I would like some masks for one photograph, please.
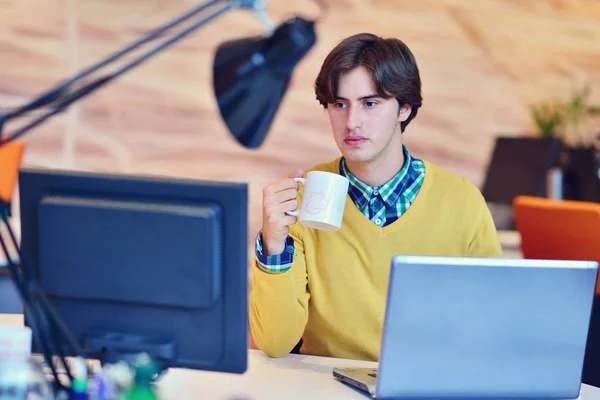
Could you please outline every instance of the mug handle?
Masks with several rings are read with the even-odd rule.
[[[292,216],[298,216],[302,205],[300,202],[297,209],[293,211],[287,211],[286,214]],[[299,178],[293,178],[294,181],[303,184],[301,185],[306,185],[306,179],[297,177]]]

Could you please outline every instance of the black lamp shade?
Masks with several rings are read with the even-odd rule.
[[[298,18],[294,18],[278,26],[271,36],[240,39],[224,43],[217,49],[213,71],[214,90],[222,117],[228,128],[240,144],[248,148],[256,148],[261,145],[268,131],[287,88],[293,69],[316,42],[316,35],[314,31],[314,22]]]

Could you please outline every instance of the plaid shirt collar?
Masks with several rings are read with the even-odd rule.
[[[352,174],[348,169],[344,158],[342,157],[340,161],[340,171],[341,175],[346,176],[350,182],[349,191],[349,195],[353,201],[360,210],[365,210],[368,206],[370,199],[374,196],[380,195],[387,207],[393,208],[406,189],[412,185],[415,177],[419,175],[419,171],[414,171],[413,159],[405,145],[403,145],[403,150],[405,158],[404,164],[399,173],[386,183],[378,187],[371,186],[361,181]]]

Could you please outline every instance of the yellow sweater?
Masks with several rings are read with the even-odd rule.
[[[378,361],[391,260],[394,255],[413,255],[501,257],[502,252],[491,215],[479,190],[465,178],[447,171],[429,162],[424,162],[426,171],[422,188],[408,211],[399,219],[385,227],[379,227],[365,217],[348,196],[344,213],[342,228],[338,231],[323,231],[307,228],[297,223],[290,227],[290,233],[294,240],[297,253],[291,269],[282,273],[270,273],[260,268],[254,259],[250,300],[250,329],[256,345],[270,357],[279,357],[289,353],[302,337],[303,343],[300,351],[304,354]],[[329,163],[318,165],[312,169],[339,173],[339,158]]]

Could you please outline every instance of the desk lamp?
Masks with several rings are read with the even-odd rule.
[[[65,109],[70,105],[146,61],[216,18],[233,9],[243,9],[252,10],[265,26],[266,35],[223,43],[217,50],[213,70],[213,87],[222,118],[237,141],[246,148],[257,148],[262,144],[286,90],[294,67],[312,47],[316,41],[314,22],[296,16],[275,28],[265,11],[265,0],[209,0],[175,19],[157,28],[131,44],[105,58],[74,76],[65,80],[28,103],[0,116],[0,149],[6,149],[31,130]],[[73,353],[81,357],[83,353],[50,302],[23,258],[14,234],[9,223],[9,212],[7,207],[2,207],[0,218],[9,233],[7,242],[0,234],[0,245],[29,318],[28,322],[54,377],[53,385],[56,394],[74,398],[76,393],[70,389],[78,380],[65,359],[65,345]],[[100,72],[135,50],[151,43],[155,45],[131,61],[108,72]],[[31,115],[33,111],[39,111],[38,115],[11,133],[1,133],[7,122]],[[69,385],[62,384],[53,361],[55,356],[59,359],[69,379]],[[20,165],[16,162],[0,171],[0,176],[15,176]],[[9,243],[18,255],[17,261],[10,257]],[[324,0],[315,0],[325,12]],[[4,202],[10,201],[10,196],[4,196]]]

